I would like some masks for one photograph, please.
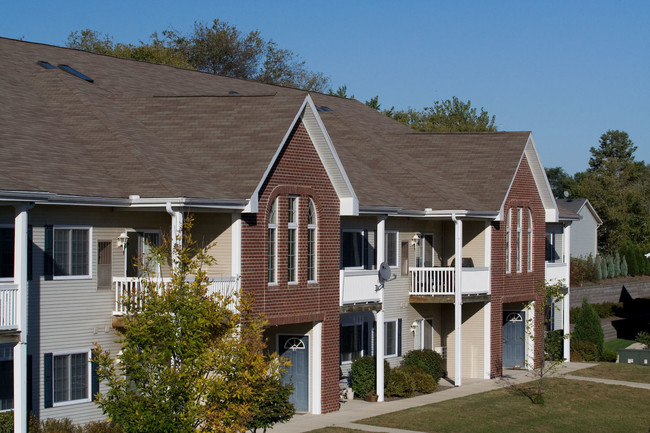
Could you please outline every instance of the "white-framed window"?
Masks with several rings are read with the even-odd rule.
[[[313,200],[310,196],[308,203],[308,227],[307,225],[308,237],[307,246],[308,252],[307,256],[308,262],[308,282],[315,282],[317,278],[317,215],[315,205]]]
[[[518,207],[516,211],[517,224],[516,229],[516,272],[519,273],[522,271],[522,225],[523,219],[522,212],[522,208]]]
[[[297,196],[288,196],[288,226],[287,241],[288,245],[287,254],[287,281],[290,283],[297,283],[298,251],[298,205],[299,205]]]
[[[14,229],[13,225],[4,225],[0,225],[0,281],[12,281],[14,273]]]
[[[272,203],[269,211],[268,228],[268,284],[277,284],[277,197]]]
[[[388,320],[384,322],[384,357],[394,357],[399,355],[399,348],[400,344],[399,341],[401,332],[400,331],[398,324],[401,321],[397,319],[393,320]]]
[[[417,246],[416,267],[434,267],[434,235],[429,233],[424,233],[419,235],[420,237]]]
[[[161,234],[160,230],[127,230],[128,239],[125,258],[127,261],[127,277],[161,277],[160,263],[156,263],[151,255],[153,248],[161,245]]]
[[[532,213],[530,209],[527,209],[527,250],[527,271],[531,273],[533,266],[533,226]]]
[[[385,248],[384,255],[385,261],[388,266],[392,268],[397,268],[399,265],[399,233],[396,231],[385,231]]]
[[[506,234],[505,251],[505,261],[506,259],[505,269],[506,273],[511,273],[511,218],[512,210],[508,209],[506,217],[506,231],[505,236]]]
[[[92,228],[85,226],[53,226],[53,246],[54,278],[90,278],[92,273],[91,265],[92,247],[91,241],[92,237]]]
[[[341,239],[342,247],[341,255],[343,268],[348,269],[364,269],[365,265],[365,246],[366,240],[364,230],[359,229],[351,230],[345,229],[342,233]]]
[[[362,324],[350,324],[348,325],[341,325],[340,334],[340,345],[341,363],[350,363],[364,355],[364,348],[365,338]]]
[[[81,352],[67,352],[53,353],[52,364],[53,402],[55,406],[81,402],[91,401],[91,374],[92,364],[89,362],[90,358],[90,351],[83,351]]]

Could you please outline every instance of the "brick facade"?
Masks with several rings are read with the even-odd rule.
[[[294,128],[259,193],[259,210],[257,214],[244,214],[242,226],[242,289],[254,296],[254,310],[265,315],[271,326],[322,321],[322,381],[321,411],[325,413],[338,410],[339,350],[339,267],[340,231],[339,200],[314,146],[302,122],[298,122]],[[288,199],[289,195],[298,197],[298,270],[296,283],[288,283]],[[307,282],[307,222],[309,197],[314,201],[317,215],[317,282]],[[268,218],[271,204],[277,198],[277,277],[275,285],[268,285]]]
[[[504,205],[504,218],[508,217],[508,209],[512,209],[510,271],[506,273],[506,221],[492,223],[491,291],[492,295],[491,320],[491,357],[490,376],[495,377],[502,375],[502,350],[503,304],[526,302],[537,299],[536,288],[545,278],[545,211],[528,162],[524,155]],[[516,263],[517,227],[516,208],[522,208],[523,212],[521,272],[517,272]],[[533,240],[532,271],[527,271],[528,255],[527,241],[528,227],[527,209],[531,210],[533,225],[532,236]],[[535,348],[541,347],[544,331],[544,317],[535,317]],[[541,354],[536,352],[536,360]]]

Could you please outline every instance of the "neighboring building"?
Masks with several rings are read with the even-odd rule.
[[[581,198],[575,199],[557,199],[558,206],[580,216],[580,220],[572,223],[572,233],[570,253],[570,257],[586,258],[590,255],[594,258],[598,253],[598,228],[602,225],[602,221],[588,199]]]
[[[568,237],[569,221],[562,220],[530,132],[466,133],[418,133],[354,100],[43,45],[0,38],[2,108],[0,138],[6,151],[0,163],[0,343],[0,403],[5,410],[15,405],[18,417],[29,407],[41,418],[68,417],[79,423],[103,417],[91,398],[101,388],[88,361],[95,340],[116,354],[115,329],[125,311],[121,296],[138,285],[140,276],[132,262],[165,234],[177,231],[187,213],[195,214],[194,237],[210,245],[217,262],[208,269],[214,291],[242,290],[255,296],[254,309],[267,317],[269,347],[292,359],[293,401],[299,411],[318,414],[338,410],[339,381],[357,356],[380,353],[395,367],[408,350],[431,347],[443,355],[450,378],[460,387],[463,379],[499,377],[505,368],[531,365],[544,333],[544,317],[534,317],[534,332],[527,335],[528,301],[539,301],[535,289],[544,279],[568,279],[569,261],[546,263],[544,238],[553,223]],[[568,308],[563,308],[559,327],[568,322]],[[154,272],[167,279],[170,270],[164,266]],[[378,375],[378,393],[383,394],[383,375]],[[84,75],[67,73],[65,64]]]

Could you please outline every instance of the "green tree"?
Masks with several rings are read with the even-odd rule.
[[[124,319],[118,365],[109,352],[96,345],[94,355],[100,379],[108,385],[106,392],[97,396],[97,402],[106,415],[126,432],[193,432],[197,430],[228,432],[243,432],[266,393],[266,385],[279,381],[285,364],[275,356],[267,357],[263,354],[263,320],[251,315],[249,301],[208,291],[209,280],[202,266],[212,261],[204,249],[199,248],[190,236],[191,218],[187,218],[181,246],[176,246],[170,284],[162,286],[153,279],[146,280],[144,293],[139,293],[142,304],[134,304]],[[165,247],[157,250],[164,257]]]
[[[552,189],[555,198],[564,198],[564,192],[567,191],[570,195],[574,187],[575,182],[572,176],[571,176],[561,167],[553,167],[549,168],[545,168],[547,178]]]
[[[592,306],[588,303],[587,298],[584,298],[580,312],[575,324],[574,330],[572,334],[572,340],[588,342],[596,345],[599,356],[602,356],[604,340],[604,335],[600,318]]]
[[[247,424],[248,429],[255,433],[260,429],[265,433],[267,429],[278,423],[283,423],[291,419],[295,413],[295,407],[288,401],[293,391],[293,386],[287,384],[283,384],[280,377],[276,375],[267,377],[266,380],[261,382],[263,398],[259,399],[254,407],[252,419]]]
[[[374,109],[378,111],[380,111],[381,105],[379,102],[378,97],[378,95],[375,96],[366,102],[365,100],[365,105],[369,106],[369,107]]]
[[[335,92],[333,89],[329,89],[328,92],[329,95],[336,96],[349,99],[354,99],[354,95],[348,96],[347,91],[347,85],[343,85],[338,87]]]
[[[471,106],[471,100],[465,102],[454,96],[452,99],[440,100],[435,101],[432,107],[426,107],[421,111],[417,111],[410,108],[406,111],[402,110],[395,110],[394,107],[383,112],[388,116],[419,131],[432,132],[490,132],[497,131],[494,114],[491,118],[487,111],[481,108],[479,113],[476,108]]]
[[[586,172],[576,174],[576,193],[580,196],[589,199],[603,221],[602,225],[599,229],[599,249],[608,254],[620,249],[627,241],[643,245],[650,236],[650,195],[648,189],[650,177],[645,163],[634,161],[634,153],[636,148],[626,132],[615,130],[609,130],[601,136],[599,146],[589,149],[592,155],[589,161],[589,167]]]

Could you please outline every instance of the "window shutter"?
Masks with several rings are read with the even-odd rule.
[[[95,362],[96,355],[94,352],[91,355],[92,364],[91,373],[91,397],[92,401],[96,401],[95,395],[99,393],[99,389],[100,383],[99,384],[98,365],[96,361]]]
[[[402,319],[398,319],[397,324],[397,330],[396,334],[397,338],[397,356],[402,356]]]
[[[53,357],[52,353],[44,353],[44,407],[47,408],[51,408],[53,405],[53,386],[52,367]]]
[[[45,226],[45,234],[44,257],[44,276],[45,280],[53,280],[53,226]]]

